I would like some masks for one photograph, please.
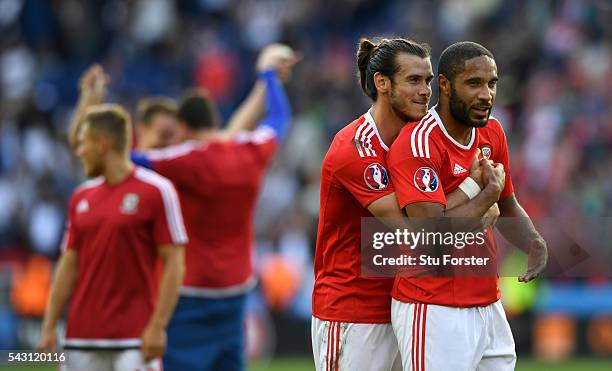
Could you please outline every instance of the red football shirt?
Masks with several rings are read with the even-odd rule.
[[[319,319],[344,322],[365,323],[390,323],[390,292],[393,282],[391,278],[361,278],[361,217],[373,217],[366,207],[372,202],[394,191],[386,169],[387,146],[382,142],[373,118],[368,112],[342,129],[335,137],[322,164],[322,172],[320,196],[320,213],[317,242],[314,264],[315,276],[313,295],[313,315]]]
[[[417,202],[434,202],[446,205],[445,195],[456,189],[469,175],[469,169],[477,148],[481,149],[483,155],[498,163],[502,163],[506,172],[505,186],[501,194],[500,199],[513,194],[513,187],[510,175],[507,144],[505,135],[501,125],[497,119],[491,117],[485,127],[472,129],[470,142],[466,145],[459,143],[449,135],[436,111],[433,107],[421,121],[409,124],[401,130],[389,153],[388,163],[395,183],[397,197],[402,209],[409,204]],[[483,306],[495,302],[500,296],[497,277],[464,277],[397,277],[394,284],[392,295],[395,299],[405,302],[416,302],[460,307]],[[496,249],[491,229],[487,233],[486,246],[490,249]]]
[[[155,274],[155,266],[158,246],[167,244],[182,245],[187,242],[177,195],[170,181],[144,168],[136,167],[130,176],[119,184],[109,185],[102,177],[87,181],[74,192],[69,205],[67,227],[62,244],[62,248],[78,251],[78,276],[68,315],[65,346],[75,348],[127,348],[139,346],[142,333],[152,313],[157,296]]]
[[[190,296],[219,297],[235,295],[247,291],[256,283],[252,275],[252,247],[254,243],[253,217],[257,199],[266,168],[273,157],[277,146],[274,132],[269,127],[262,127],[252,132],[240,133],[233,141],[191,142],[149,153],[153,169],[174,182],[179,194],[189,241],[186,250],[186,274],[181,294]]]

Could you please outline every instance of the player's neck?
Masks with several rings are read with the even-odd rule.
[[[381,104],[382,99],[373,104],[370,112],[374,120],[381,138],[385,145],[390,146],[398,135],[405,123],[394,113],[389,104]]]
[[[219,140],[223,136],[222,131],[216,128],[212,128],[208,129],[196,130],[189,131],[185,137],[185,141],[193,140],[198,141],[212,141]]]
[[[439,116],[445,128],[449,135],[459,143],[466,145],[470,142],[472,133],[472,127],[466,125],[456,120],[453,116],[450,111],[450,107],[439,102],[435,109]]]
[[[133,163],[129,159],[126,155],[111,153],[113,154],[108,154],[107,160],[105,163],[105,167],[103,172],[103,176],[108,184],[113,185],[118,184],[122,182],[129,177],[134,167]]]

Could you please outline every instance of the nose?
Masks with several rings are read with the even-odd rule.
[[[431,85],[426,82],[423,82],[420,87],[419,91],[419,95],[423,96],[430,97],[432,92],[431,87]]]
[[[489,104],[491,104],[493,97],[495,93],[494,92],[489,86],[486,85],[479,89],[478,99],[485,102]]]

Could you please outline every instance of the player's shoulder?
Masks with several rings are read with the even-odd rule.
[[[491,115],[489,118],[487,125],[491,130],[502,133],[504,132],[503,126],[501,122],[498,118]]]
[[[375,123],[369,112],[368,112],[347,125],[338,132],[333,140],[327,156],[344,162],[365,159],[377,159],[384,158],[389,149],[381,140]]]
[[[485,138],[491,139],[496,138],[500,140],[505,140],[505,133],[501,121],[497,118],[493,116],[490,116],[486,126],[479,128],[479,134]]]
[[[83,182],[77,186],[73,193],[73,197],[77,197],[81,196],[86,193],[99,187],[103,185],[105,182],[104,178],[101,176],[93,178],[87,180]]]
[[[160,160],[170,160],[175,158],[182,157],[191,153],[198,151],[204,151],[208,146],[206,142],[199,141],[193,140],[189,140],[184,142],[167,147],[166,148],[150,150],[146,151],[148,158],[153,161]]]
[[[69,209],[77,205],[77,203],[86,198],[92,192],[94,192],[105,184],[105,179],[101,176],[89,179],[83,182],[76,187],[73,192],[69,200]]]
[[[436,139],[442,132],[439,125],[439,118],[432,107],[420,120],[408,123],[402,129],[392,147],[392,156],[402,153],[409,157],[420,158],[431,158],[437,150],[437,145],[438,139]]]

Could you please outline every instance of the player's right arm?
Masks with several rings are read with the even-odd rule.
[[[72,148],[76,148],[78,131],[87,110],[91,106],[103,103],[106,93],[107,86],[110,79],[104,72],[101,66],[97,64],[88,68],[83,74],[79,82],[79,99],[68,130],[68,140]]]
[[[409,130],[400,134],[391,148],[388,158],[388,162],[395,182],[399,205],[409,217],[433,218],[450,217],[480,218],[496,203],[503,188],[504,174],[502,165],[493,165],[486,160],[481,161],[480,164],[485,186],[474,198],[466,202],[466,197],[456,193],[453,197],[454,204],[449,204],[439,177],[442,171],[443,156],[442,151],[434,142],[430,142],[426,154],[413,149]]]
[[[396,193],[394,193],[383,197],[373,202],[368,206],[368,210],[375,216],[381,218],[401,218],[405,215],[399,206]],[[446,210],[451,210],[470,201],[470,197],[459,188],[446,195]],[[482,184],[478,184],[482,182],[482,168],[477,154],[475,157],[470,170],[470,176],[477,185],[482,189]],[[499,211],[495,203],[485,214],[483,217],[488,217],[497,218],[499,215]]]
[[[483,172],[483,178],[486,185],[484,189],[474,198],[462,204],[454,206],[447,203],[445,208],[442,199],[442,195],[434,196],[431,201],[414,202],[406,205],[405,209],[407,216],[420,217],[451,217],[480,218],[484,216],[496,203],[503,188],[505,177],[504,169],[502,164],[492,164],[489,160],[482,160]]]
[[[388,226],[392,228],[409,228],[408,221],[399,205],[392,181],[387,173],[386,164],[382,159],[372,156],[361,156],[354,147],[348,146],[339,148],[330,161],[335,181],[352,194],[355,199],[375,217],[380,219]],[[368,173],[372,167],[381,172],[382,187],[369,179]]]
[[[379,159],[375,157],[360,157],[355,153],[351,158],[343,154],[340,154],[334,157],[333,166],[338,169],[335,173],[337,181],[343,185],[372,215],[384,221],[389,227],[396,228],[408,228],[407,220],[404,213],[400,207],[391,179],[387,178],[388,183],[386,189],[374,189],[368,185],[365,177],[365,173],[370,166],[375,165],[386,171],[385,164]],[[453,208],[459,206],[469,200],[468,196],[459,189],[456,189],[449,195],[448,206]]]
[[[57,350],[56,326],[74,289],[77,277],[78,267],[78,254],[75,249],[65,250],[60,259],[54,277],[52,284],[49,298],[47,303],[44,317],[41,329],[41,338],[38,347],[39,351],[50,352]]]
[[[58,262],[56,270],[51,287],[41,328],[41,338],[38,347],[41,351],[54,351],[57,347],[57,342],[55,330],[58,322],[74,290],[78,273],[78,252],[80,239],[74,222],[75,218],[75,212],[78,199],[76,195],[73,195],[69,203],[66,227],[61,246],[63,252]]]

